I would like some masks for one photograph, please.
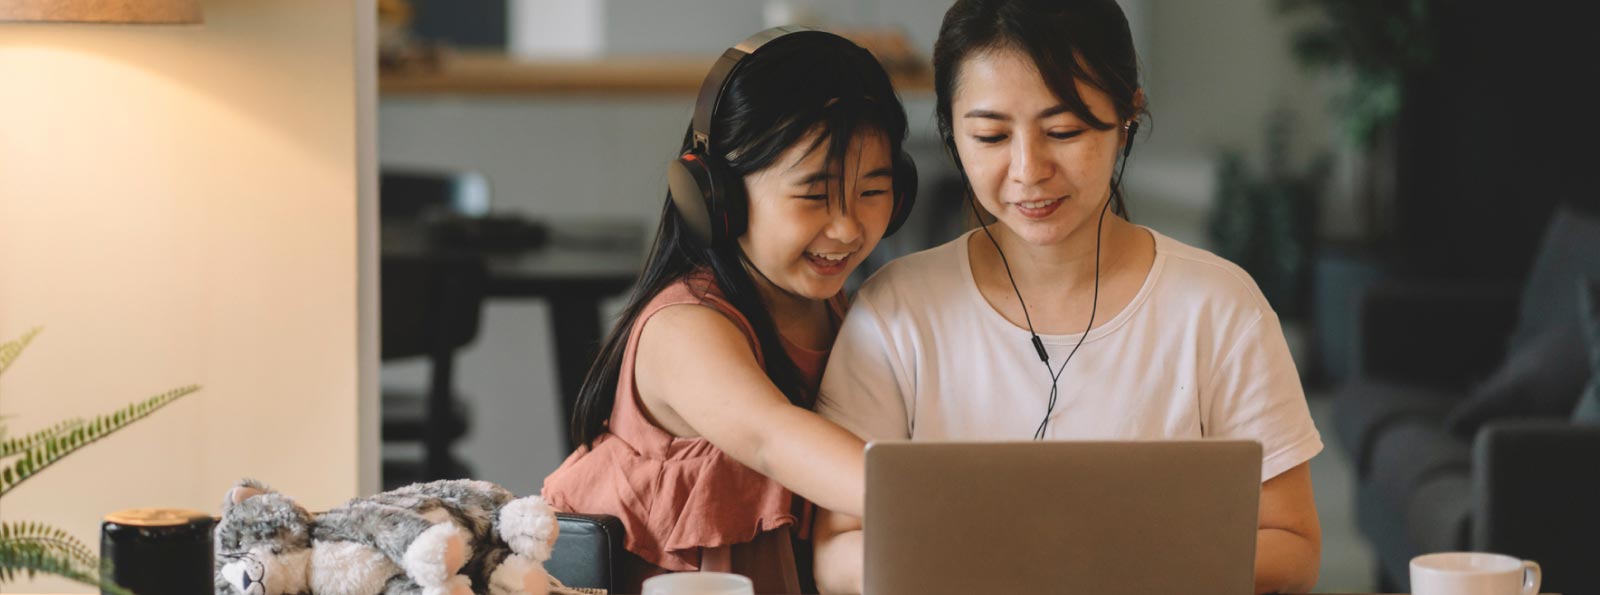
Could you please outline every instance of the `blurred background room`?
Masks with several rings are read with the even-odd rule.
[[[1321,592],[1404,588],[1405,560],[1422,551],[1472,548],[1474,515],[1472,433],[1492,416],[1566,418],[1583,384],[1487,391],[1513,326],[1537,327],[1517,317],[1518,296],[1561,302],[1575,325],[1579,278],[1600,271],[1596,192],[1576,180],[1595,128],[1568,84],[1592,49],[1555,1],[1517,7],[1467,0],[1122,0],[1140,53],[1150,113],[1125,179],[1133,221],[1230,259],[1249,271],[1278,311],[1328,449],[1312,463],[1325,532]],[[965,229],[958,180],[936,137],[929,57],[946,3],[921,0],[518,0],[463,3],[438,0],[380,1],[383,41],[378,120],[383,212],[414,211],[413,193],[427,187],[454,215],[439,220],[448,232],[486,248],[487,291],[474,290],[471,335],[452,342],[449,419],[436,472],[468,473],[530,493],[566,457],[565,409],[660,212],[667,161],[680,143],[702,75],[717,53],[761,27],[804,23],[842,32],[873,50],[892,71],[913,125],[908,148],[918,162],[922,189],[911,225],[878,250],[859,276],[896,256],[944,243]],[[441,372],[420,359],[388,358],[390,318],[385,311],[385,430],[426,409],[419,398]],[[1564,216],[1576,246],[1550,257],[1551,296],[1522,288],[1553,215],[1566,203],[1580,210]],[[426,441],[401,444],[385,435],[385,482],[397,481],[427,457]],[[1590,436],[1589,456],[1546,463],[1598,472]],[[1569,377],[1589,377],[1578,344],[1571,341]],[[1471,425],[1448,414],[1476,397],[1480,411]],[[497,287],[496,275],[523,276],[523,288]],[[1510,371],[1501,385],[1535,382]],[[384,305],[410,299],[384,293]],[[1596,552],[1591,523],[1586,552]]]
[[[910,223],[876,251],[849,287],[892,258],[945,243],[966,229],[961,183],[936,136],[930,56],[947,0],[204,0],[205,25],[182,28],[8,24],[0,2],[0,341],[49,322],[51,339],[90,347],[34,347],[39,368],[7,375],[5,420],[37,425],[40,415],[81,415],[82,400],[117,387],[201,383],[206,390],[125,436],[125,451],[159,463],[126,466],[110,448],[72,462],[79,467],[8,499],[0,517],[26,511],[89,539],[99,514],[128,505],[208,506],[242,472],[285,486],[314,507],[422,479],[474,477],[532,495],[570,453],[569,407],[640,266],[665,199],[667,162],[676,156],[704,74],[722,50],[769,25],[812,24],[853,38],[884,61],[907,108],[921,189]],[[1326,448],[1311,464],[1324,535],[1320,592],[1406,591],[1409,558],[1425,552],[1486,549],[1543,563],[1547,592],[1600,594],[1600,193],[1587,178],[1597,159],[1596,43],[1584,4],[1551,0],[1122,0],[1139,53],[1149,110],[1123,181],[1132,221],[1240,264],[1256,280],[1280,318]],[[102,373],[75,373],[80,362],[106,363]],[[41,581],[21,590],[74,588]]]

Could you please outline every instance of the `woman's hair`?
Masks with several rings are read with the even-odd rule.
[[[892,156],[900,154],[907,130],[907,118],[885,70],[870,53],[846,39],[830,34],[800,33],[777,38],[743,59],[729,81],[711,122],[710,154],[722,157],[736,175],[746,176],[777,164],[780,155],[815,131],[820,132],[808,150],[826,149],[830,166],[841,166],[850,141],[861,134],[883,134]],[[708,268],[720,290],[754,328],[769,379],[796,406],[811,409],[814,400],[799,371],[783,347],[775,325],[746,266],[752,269],[736,240],[709,245],[696,238],[667,195],[653,246],[628,302],[587,375],[575,405],[571,431],[576,444],[587,445],[604,432],[615,403],[618,380],[631,331],[648,303],[659,293],[697,268]],[[679,153],[692,148],[692,128],[686,134]]]
[[[954,143],[952,104],[962,63],[976,54],[1005,50],[1016,51],[1032,59],[1046,85],[1074,115],[1098,130],[1108,130],[1136,117],[1143,111],[1135,99],[1140,86],[1137,57],[1127,19],[1115,0],[959,0],[946,12],[934,49],[934,66],[937,126],[951,158],[961,165]],[[1107,122],[1095,117],[1078,92],[1074,82],[1081,81],[1107,94],[1116,109],[1117,122]],[[1113,186],[1113,211],[1126,218],[1127,213],[1120,189]]]

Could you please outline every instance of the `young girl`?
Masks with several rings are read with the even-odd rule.
[[[758,35],[724,56],[709,76],[679,159],[669,171],[670,190],[652,252],[631,300],[586,381],[578,400],[572,429],[581,446],[544,484],[543,496],[558,510],[615,515],[626,525],[626,559],[617,592],[639,592],[642,579],[667,571],[720,570],[749,575],[759,593],[795,593],[811,580],[809,564],[797,563],[795,537],[806,537],[812,520],[809,500],[856,515],[863,507],[863,442],[812,413],[816,389],[843,312],[842,288],[847,276],[911,208],[915,170],[901,152],[907,120],[886,73],[869,53],[843,38],[819,31],[771,31]]]
[[[938,126],[976,204],[995,221],[947,244],[890,263],[863,286],[839,335],[821,391],[818,412],[868,439],[1253,439],[1264,445],[1255,579],[1257,592],[1301,592],[1312,588],[1319,570],[1320,534],[1307,463],[1322,448],[1276,316],[1248,275],[1231,263],[1128,221],[1115,167],[1131,151],[1144,101],[1128,22],[1114,0],[959,0],[946,14],[934,51]],[[818,518],[817,578],[824,589],[860,592],[860,535],[852,518],[825,512]]]

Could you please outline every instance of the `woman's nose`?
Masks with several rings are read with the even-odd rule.
[[[1011,181],[1027,186],[1036,185],[1050,178],[1054,173],[1054,165],[1036,134],[1023,138],[1018,138],[1012,145],[1011,166],[1009,172]]]

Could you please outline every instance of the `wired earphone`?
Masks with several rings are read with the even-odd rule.
[[[1097,218],[1095,248],[1095,280],[1089,320],[1079,339],[1059,367],[1053,367],[1043,341],[1034,329],[1028,310],[1003,252],[979,210],[964,168],[960,166],[959,157],[955,149],[953,136],[946,139],[951,153],[955,157],[966,187],[968,201],[984,232],[996,249],[1010,283],[1021,307],[1033,346],[1051,378],[1051,385],[1046,411],[1033,436],[1033,440],[1044,440],[1058,399],[1060,377],[1091,331],[1097,313],[1101,254],[1101,238],[1105,214],[1116,196],[1139,125],[1136,119],[1123,124],[1126,135],[1125,145],[1122,152],[1122,162],[1109,194]]]

